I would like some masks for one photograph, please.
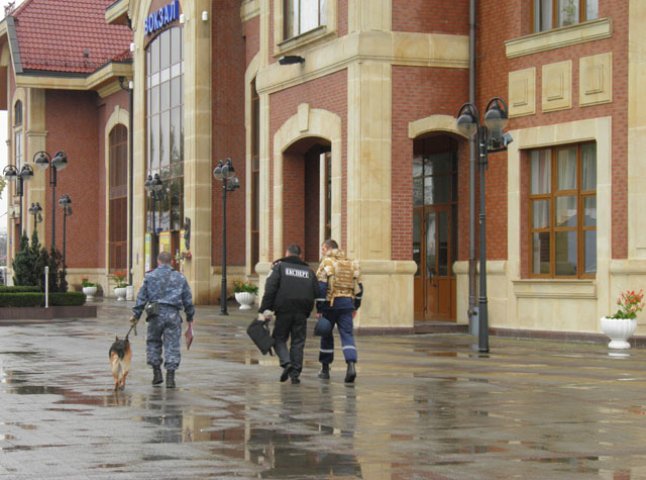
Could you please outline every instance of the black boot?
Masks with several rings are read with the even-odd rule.
[[[347,364],[347,370],[345,378],[345,383],[353,383],[356,377],[356,375],[355,362],[348,361]]]
[[[325,363],[322,363],[322,367],[318,375],[318,378],[327,380],[330,379],[330,368],[329,364]]]
[[[175,380],[175,371],[173,370],[167,370],[166,381],[166,388],[174,388],[176,387]]]
[[[289,377],[292,370],[292,368],[291,364],[288,363],[284,366],[283,371],[280,377],[280,382],[285,382]]]
[[[160,367],[156,366],[156,368],[154,365],[153,370],[153,376],[152,385],[157,385],[163,383],[163,377],[162,372]]]

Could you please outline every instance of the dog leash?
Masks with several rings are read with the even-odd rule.
[[[125,337],[126,341],[128,338],[130,333],[134,330],[135,337],[137,335],[136,328],[136,326],[138,322],[138,319],[137,322],[133,323],[132,324]]]

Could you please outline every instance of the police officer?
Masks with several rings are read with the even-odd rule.
[[[184,309],[188,325],[187,332],[192,338],[192,325],[195,309],[193,304],[191,291],[187,281],[183,274],[172,269],[170,264],[172,259],[170,252],[162,252],[157,256],[158,267],[145,276],[143,284],[138,293],[131,322],[136,323],[142,314],[147,303],[158,302],[158,314],[147,318],[148,323],[146,343],[147,363],[153,367],[153,385],[161,384],[163,380],[161,368],[162,362],[162,347],[164,356],[164,366],[166,370],[166,388],[175,388],[175,371],[179,366],[181,357],[180,352],[181,327],[182,319],[179,313],[180,309]]]
[[[276,315],[276,323],[272,335],[275,342],[274,348],[279,359],[283,371],[279,380],[284,383],[289,377],[294,385],[300,383],[299,377],[302,370],[303,360],[303,353],[306,337],[307,319],[314,306],[314,301],[318,296],[318,283],[312,269],[300,258],[301,250],[298,245],[289,245],[284,257],[274,263],[266,281],[265,290],[259,310],[259,320],[265,319],[268,311],[274,311]],[[291,336],[291,346],[287,349],[287,341]]]
[[[357,310],[360,306],[363,289],[358,262],[348,259],[335,240],[327,238],[321,246],[322,259],[317,272],[321,296],[326,300],[322,302],[317,302],[318,316],[324,315],[331,324],[332,328],[321,336],[319,360],[322,365],[318,378],[325,379],[330,379],[330,366],[334,358],[334,347],[333,326],[336,324],[341,338],[342,349],[347,365],[347,370],[345,378],[345,383],[353,383],[356,377],[357,351],[353,334],[353,319]],[[355,289],[359,289],[358,295]]]

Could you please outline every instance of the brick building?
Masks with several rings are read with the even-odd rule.
[[[85,220],[98,223],[90,230],[76,215],[71,230],[96,236],[97,251],[90,260],[74,250],[68,261],[71,274],[93,273],[105,286],[117,252],[111,226],[125,216],[111,214],[113,196],[125,190],[125,202],[113,205],[126,211],[126,265],[138,286],[156,248],[175,251],[200,303],[215,303],[219,297],[222,241],[222,184],[211,174],[220,159],[232,158],[241,189],[227,193],[229,275],[263,282],[271,263],[289,243],[303,244],[306,261],[317,262],[320,241],[331,236],[362,264],[368,299],[356,322],[362,328],[411,328],[416,320],[448,320],[467,324],[475,287],[477,169],[468,142],[455,128],[455,115],[469,96],[482,111],[491,97],[504,97],[509,107],[508,131],[515,139],[507,151],[490,155],[486,178],[487,244],[490,325],[497,328],[566,332],[596,332],[599,317],[613,310],[616,293],[645,284],[646,224],[638,214],[643,201],[640,154],[645,123],[638,87],[645,59],[639,21],[646,19],[646,7],[638,0],[540,0],[508,2],[449,0],[122,0],[103,2],[105,27],[129,36],[132,64],[112,61],[111,89],[87,82],[72,93],[57,83],[28,83],[26,73],[10,69],[16,61],[11,27],[20,35],[21,15],[47,0],[29,0],[15,14],[18,26],[4,21],[7,109],[14,109],[17,85],[55,97],[47,103],[46,143],[56,149],[55,134],[71,148],[96,149],[87,166],[96,179],[73,183],[71,173],[77,166],[69,153],[69,189],[87,187],[98,200],[87,206]],[[92,99],[98,137],[86,139],[92,146],[56,130],[66,97]],[[133,132],[125,187],[110,186],[110,145],[122,145],[106,130],[118,124]],[[145,191],[146,178],[159,174],[164,192],[154,199]],[[132,110],[118,83],[119,75],[133,81]],[[36,199],[47,206],[44,179]],[[476,27],[471,37],[470,9],[476,7]],[[42,148],[26,143],[25,158]],[[87,127],[90,121],[75,113],[74,120]],[[66,77],[65,68],[46,77]],[[112,59],[119,59],[122,48],[115,48]]]

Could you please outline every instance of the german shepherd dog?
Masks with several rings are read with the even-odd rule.
[[[109,356],[111,368],[115,383],[114,386],[114,390],[124,390],[127,376],[128,375],[131,363],[132,353],[127,335],[124,339],[121,339],[117,336],[109,351]]]

